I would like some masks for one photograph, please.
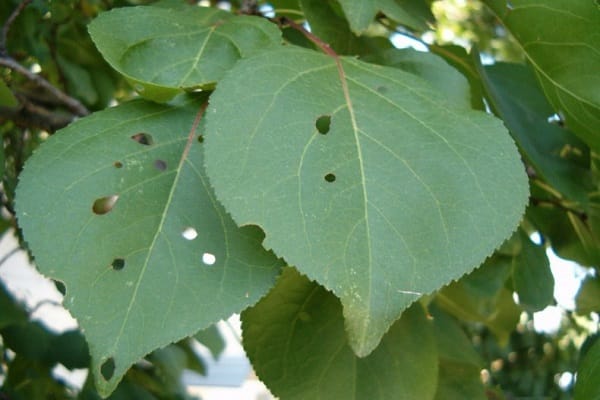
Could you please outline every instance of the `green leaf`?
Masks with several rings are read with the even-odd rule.
[[[495,255],[487,260],[482,266],[457,281],[445,287],[436,294],[436,303],[442,308],[451,314],[462,320],[477,322],[484,324],[495,334],[501,343],[507,342],[518,321],[522,310],[514,302],[511,291],[506,288],[506,283],[512,271],[512,258]]]
[[[577,312],[581,314],[587,314],[591,312],[596,312],[600,311],[600,278],[589,276],[582,282],[575,299]]]
[[[472,343],[459,326],[452,318],[436,307],[432,307],[431,312],[433,316],[434,329],[439,358],[439,373],[438,384],[435,400],[482,400],[486,399],[480,375],[483,363],[479,355],[474,349]]]
[[[112,66],[127,78],[142,96],[157,101],[166,101],[182,90],[201,88],[209,89],[241,58],[268,47],[281,44],[280,32],[275,25],[262,18],[246,16],[235,17],[231,14],[216,9],[191,6],[172,9],[161,7],[141,6],[115,9],[101,14],[88,26],[91,36],[101,53]]]
[[[211,99],[207,125],[207,170],[218,197],[239,225],[258,224],[266,233],[265,245],[341,298],[352,348],[362,357],[368,354],[405,308],[421,296],[468,272],[483,261],[516,228],[527,198],[527,181],[516,148],[498,120],[479,112],[454,107],[439,93],[417,77],[395,68],[377,66],[349,58],[337,59],[308,50],[289,48],[264,53],[240,62],[219,85]],[[326,120],[329,130],[316,127]]]
[[[381,11],[394,20],[411,28],[418,30],[424,30],[428,28],[425,19],[432,15],[427,14],[428,7],[421,1],[418,2],[422,4],[414,4],[416,0],[411,0],[413,4],[405,0],[363,0],[359,1],[347,0],[338,0],[348,20],[353,31],[358,34],[362,33],[367,30],[374,19],[378,11]]]
[[[600,149],[600,136],[598,130],[600,123],[600,32],[600,10],[596,1],[550,0],[484,0],[513,35],[522,48],[535,69],[548,98],[558,112],[566,118],[566,125],[585,140],[593,148]]]
[[[262,233],[254,227],[238,229],[214,198],[203,170],[202,144],[193,124],[200,105],[197,101],[186,101],[176,105],[159,105],[139,100],[115,107],[79,120],[50,138],[29,160],[21,176],[17,194],[17,213],[20,225],[42,273],[66,283],[65,305],[78,320],[90,345],[93,372],[99,392],[105,396],[113,390],[129,366],[154,349],[187,336],[254,303],[270,288],[277,273],[278,260],[261,248]],[[200,121],[199,134],[204,134],[204,124]]]
[[[453,68],[440,57],[431,53],[418,51],[411,49],[390,49],[373,58],[376,63],[383,65],[399,68],[403,70],[414,74],[422,78],[439,91],[447,96],[447,100],[455,106],[471,108],[470,89],[467,79],[459,72]],[[370,58],[365,61],[371,61]]]
[[[357,55],[368,54],[386,49],[392,48],[391,42],[383,37],[379,41],[374,38],[356,36],[350,29],[348,23],[344,18],[337,14],[329,2],[321,0],[299,0],[303,11],[313,33],[333,48],[338,54]]]
[[[577,379],[575,389],[574,400],[596,400],[600,399],[600,385],[598,385],[598,381],[600,378],[600,341],[596,341],[594,345],[590,348],[580,364],[577,373]]]
[[[3,80],[0,80],[0,106],[5,107],[15,107],[18,105],[18,101],[6,84]]]
[[[27,313],[25,310],[24,305],[20,304],[8,290],[5,286],[4,282],[0,279],[0,330],[11,325],[17,325],[27,321]]]
[[[404,313],[401,319],[393,325],[376,350],[366,358],[359,358],[353,353],[344,330],[344,323],[339,301],[334,295],[290,268],[285,270],[274,289],[255,306],[242,313],[244,347],[258,376],[265,382],[274,394],[284,399],[354,399],[358,400],[411,399],[427,400],[434,398],[437,376],[437,358],[432,326],[426,317],[420,304],[416,304]]]
[[[480,75],[492,106],[502,118],[523,151],[540,176],[569,199],[586,204],[588,193],[592,189],[591,174],[584,164],[589,163],[589,150],[585,144],[567,130],[547,121],[554,112],[536,83],[534,74],[525,66],[516,64],[497,63],[493,65],[479,68]]]
[[[196,333],[193,337],[203,345],[207,347],[210,351],[213,357],[217,360],[225,348],[225,343],[224,339],[216,325],[212,325]]]
[[[554,280],[546,254],[545,247],[533,244],[526,233],[519,229],[522,245],[520,253],[513,258],[513,276],[514,288],[519,297],[519,303],[526,311],[533,312],[539,311],[543,309],[554,302]]]

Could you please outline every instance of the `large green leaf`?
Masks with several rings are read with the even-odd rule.
[[[207,170],[218,196],[239,225],[258,224],[266,233],[265,245],[341,298],[352,347],[361,356],[368,354],[405,308],[422,294],[430,292],[478,266],[513,231],[521,216],[527,196],[527,181],[516,148],[509,135],[494,117],[448,104],[445,97],[414,75],[392,68],[373,65],[350,58],[336,58],[295,47],[265,52],[239,63],[220,84],[210,101],[207,126]]]
[[[582,137],[593,148],[600,149],[600,136],[598,130],[600,123],[600,59],[600,9],[597,2],[590,0],[483,0],[495,12],[522,47],[529,60],[535,68],[547,96],[557,111],[565,117],[567,126]]]
[[[563,195],[582,204],[587,203],[588,192],[593,189],[589,167],[589,150],[586,145],[569,131],[547,121],[549,116],[554,113],[535,81],[535,75],[525,66],[516,64],[498,63],[497,64],[480,68],[480,73],[491,105],[502,118],[528,159],[535,168],[536,172]]]
[[[420,304],[415,304],[395,323],[374,352],[365,358],[358,358],[348,344],[339,300],[324,288],[302,276],[292,269],[286,269],[274,289],[254,307],[248,309],[242,314],[244,346],[259,377],[266,383],[273,393],[283,399],[353,399],[360,400],[415,399],[424,400],[433,399],[437,381],[437,356],[433,328],[427,319]]]
[[[241,58],[268,47],[280,44],[281,40],[280,32],[275,25],[262,18],[246,16],[235,17],[231,14],[216,9],[189,6],[174,8],[147,6],[114,9],[100,15],[88,26],[91,36],[106,60],[129,80],[142,96],[159,101],[167,100],[183,89],[210,88]]]
[[[130,365],[154,349],[189,335],[253,303],[269,289],[277,272],[278,260],[259,246],[263,234],[255,228],[238,229],[214,198],[203,171],[202,143],[192,124],[200,106],[198,102],[162,106],[139,100],[106,110],[80,120],[52,137],[29,160],[21,177],[17,193],[17,209],[20,226],[42,273],[64,282],[66,286],[65,305],[78,320],[89,342],[96,385],[103,395],[110,393]],[[199,133],[205,131],[201,122]]]

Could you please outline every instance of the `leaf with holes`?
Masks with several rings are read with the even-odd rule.
[[[213,95],[207,113],[207,171],[217,195],[239,225],[257,224],[267,233],[264,245],[341,298],[352,347],[361,356],[370,353],[403,310],[424,293],[429,293],[477,266],[514,230],[521,217],[527,198],[527,179],[514,143],[499,121],[486,114],[451,105],[444,96],[416,76],[396,69],[292,47],[264,52],[241,62],[226,75]]]
[[[426,317],[421,304],[416,304],[410,308],[385,336],[380,347],[367,357],[359,358],[352,351],[344,331],[344,323],[339,300],[331,293],[290,268],[285,270],[272,291],[255,306],[242,313],[243,344],[258,375],[276,395],[283,399],[297,400],[312,399],[345,399],[368,400],[405,399],[432,400],[436,390],[438,366],[433,327]]]
[[[96,385],[103,396],[111,392],[130,365],[152,350],[182,338],[254,303],[272,286],[279,264],[276,258],[261,248],[262,233],[254,227],[237,228],[214,198],[203,170],[202,143],[192,124],[199,107],[196,101],[177,105],[160,105],[138,100],[115,107],[80,120],[50,138],[29,160],[21,176],[17,194],[17,211],[20,225],[42,273],[66,283],[65,305],[78,320],[89,342]],[[200,121],[199,133],[204,130]]]
[[[548,0],[483,0],[491,8],[520,44],[537,73],[546,95],[557,111],[566,118],[566,126],[579,135],[593,148],[600,149],[600,137],[598,128],[600,122],[600,8],[597,1]]]
[[[222,75],[240,59],[260,50],[280,44],[282,35],[275,25],[262,18],[246,16],[237,17],[221,10],[191,6],[173,8],[149,6],[141,6],[116,9],[103,13],[90,24],[89,29],[92,38],[102,54],[111,65],[128,79],[142,96],[157,101],[166,101],[183,89],[212,88]]]

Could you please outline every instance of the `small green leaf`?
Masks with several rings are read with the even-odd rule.
[[[265,245],[341,298],[352,348],[361,356],[368,354],[405,308],[422,295],[437,289],[478,266],[514,230],[521,217],[527,197],[526,176],[514,143],[499,121],[483,113],[452,106],[444,96],[416,76],[394,68],[368,64],[352,58],[336,58],[292,47],[265,52],[240,62],[219,85],[211,100],[207,118],[207,170],[218,197],[239,225],[258,224],[266,233]],[[324,135],[315,124],[322,116],[330,116],[330,130]]]
[[[225,72],[241,58],[268,47],[281,44],[280,32],[275,25],[262,18],[246,16],[236,17],[221,10],[193,6],[170,9],[164,7],[140,6],[115,9],[101,14],[88,26],[91,36],[101,53],[113,67],[127,78],[142,96],[157,101],[166,101],[182,90],[201,88],[212,88]]]
[[[590,0],[575,1],[571,0],[484,0],[513,35],[522,48],[535,69],[548,98],[558,112],[566,118],[566,125],[595,149],[600,149],[600,137],[598,129],[600,125],[600,42],[600,10],[596,1]]]
[[[576,384],[575,389],[574,400],[600,400],[600,386],[598,382],[600,378],[600,340],[597,340],[594,345],[590,348],[578,367]]]
[[[521,251],[517,256],[513,257],[513,276],[514,288],[519,297],[519,303],[526,311],[533,312],[539,311],[543,309],[554,302],[554,280],[546,254],[545,247],[533,244],[526,233],[520,230],[520,234],[522,245]]]
[[[549,122],[548,118],[555,113],[536,83],[534,74],[525,66],[516,64],[498,63],[493,65],[479,68],[480,75],[492,106],[503,119],[509,130],[536,170],[546,181],[568,198],[586,204],[588,193],[593,188],[589,170],[585,164],[589,164],[589,150],[586,145],[569,131]]]
[[[138,100],[81,119],[53,136],[28,160],[17,190],[17,213],[19,222],[41,272],[64,283],[66,287],[65,305],[78,320],[89,342],[96,385],[100,393],[105,396],[110,393],[130,366],[152,350],[187,336],[254,303],[270,288],[278,271],[279,260],[261,248],[262,233],[254,227],[237,228],[214,198],[203,170],[203,144],[198,140],[205,130],[202,121],[197,133],[192,126],[200,105],[196,100],[174,105],[160,105]]]
[[[15,107],[18,105],[18,101],[6,84],[3,80],[0,79],[0,106],[7,107]]]
[[[588,276],[582,283],[578,291],[575,299],[577,312],[581,314],[587,314],[591,312],[600,312],[600,280],[596,277]]]
[[[196,333],[196,334],[192,337],[208,348],[215,359],[218,359],[220,355],[221,355],[225,348],[225,343],[224,339],[216,325],[212,325]]]
[[[242,313],[244,346],[257,374],[268,386],[274,394],[284,399],[353,399],[360,400],[415,399],[424,400],[433,399],[437,378],[437,356],[432,326],[426,318],[421,305],[417,303],[405,312],[384,337],[379,347],[367,357],[359,358],[353,353],[344,330],[344,322],[339,301],[334,295],[290,268],[285,270],[274,289],[255,306]]]
[[[348,20],[353,31],[358,34],[362,33],[367,30],[374,19],[378,11],[381,11],[390,18],[404,25],[417,30],[423,30],[427,29],[426,19],[432,16],[428,12],[428,7],[424,2],[416,0],[411,0],[411,2],[404,0],[363,0],[359,1],[349,0],[338,0]]]

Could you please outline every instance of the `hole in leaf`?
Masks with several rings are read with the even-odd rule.
[[[66,288],[65,284],[61,281],[57,280],[53,280],[53,282],[57,290],[64,296],[66,295]]]
[[[197,139],[199,143],[203,143],[204,142],[204,138],[203,135],[198,135],[198,138]]]
[[[132,135],[131,138],[132,139],[140,144],[145,145],[151,145],[154,143],[151,135],[147,133],[139,133]]]
[[[116,258],[112,261],[111,266],[112,268],[117,271],[123,269],[125,265],[125,260],[122,258]]]
[[[315,125],[319,133],[323,134],[327,134],[329,132],[331,123],[331,117],[328,115],[324,115],[317,118]]]
[[[113,164],[115,168],[121,168],[123,167],[123,163],[119,161],[115,161],[114,164]]]
[[[107,381],[111,379],[114,373],[115,367],[114,358],[110,356],[101,366],[100,371],[104,379]]]
[[[553,124],[555,124],[562,127],[563,125],[564,127],[564,122],[560,115],[556,113],[547,118],[547,122]]]
[[[119,197],[118,195],[111,195],[104,197],[100,198],[94,201],[92,208],[93,212],[98,215],[102,215],[106,214],[112,210]]]
[[[161,171],[165,171],[167,167],[167,163],[163,160],[158,159],[154,161],[154,167]]]
[[[331,173],[329,173],[324,176],[325,181],[330,182],[330,183],[335,181],[336,179],[336,178],[335,174]]]
[[[186,239],[187,240],[194,240],[198,235],[197,230],[191,227],[186,227],[182,232],[182,237]]]
[[[210,266],[214,265],[216,261],[216,256],[210,253],[204,253],[202,256],[202,261],[205,265]]]

